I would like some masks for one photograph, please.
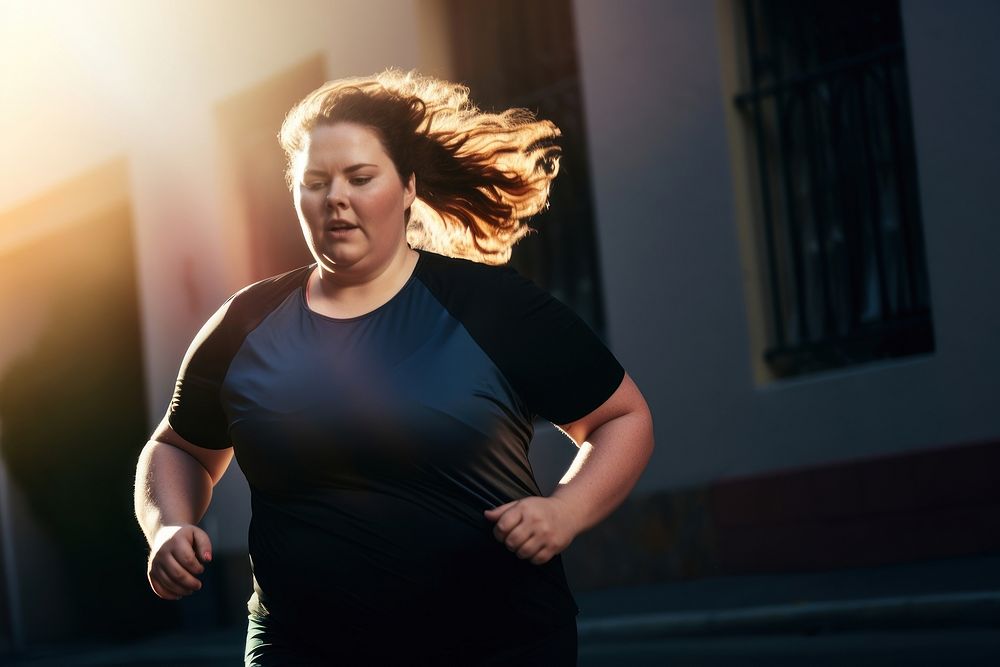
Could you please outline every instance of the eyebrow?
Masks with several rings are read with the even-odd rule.
[[[350,166],[344,169],[344,172],[351,173],[358,171],[366,167],[377,167],[378,165],[366,163],[359,163]],[[315,168],[310,169],[306,169],[304,173],[306,175],[321,175],[326,173],[325,171]]]

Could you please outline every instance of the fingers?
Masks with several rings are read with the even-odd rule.
[[[485,512],[489,518],[494,519],[498,516],[502,515],[506,510],[514,506],[518,501],[511,501],[497,507],[491,509],[487,509]]]
[[[538,536],[533,535],[512,546],[507,544],[508,549],[512,551],[519,558],[523,560],[532,558],[546,546],[546,542]]]
[[[211,560],[211,543],[206,533],[199,528],[191,526],[174,531],[170,536],[158,544],[150,558],[147,576],[154,591],[160,598],[177,600],[201,589],[203,583],[195,576],[205,573],[205,564]]]
[[[533,536],[534,532],[531,527],[525,522],[521,522],[505,535],[497,535],[497,528],[494,529],[494,533],[498,540],[503,542],[506,548],[512,552],[516,552]]]
[[[179,553],[175,551],[171,554],[179,565],[188,572],[194,575],[199,575],[204,573],[205,567],[196,555],[193,550],[185,549]]]
[[[530,560],[531,564],[542,565],[552,558],[553,552],[550,546],[542,540],[534,538],[521,546],[517,552],[517,556],[524,560]]]
[[[493,536],[520,559],[527,560],[536,565],[542,565],[566,548],[574,537],[565,528],[566,522],[561,519],[560,506],[547,498],[526,498],[519,501],[515,501],[486,512],[486,518],[495,522],[493,529]],[[502,508],[507,508],[502,512],[498,512]]]
[[[208,535],[205,531],[196,528],[193,532],[193,548],[197,558],[204,562],[210,562],[212,559],[212,548],[211,541]]]
[[[176,597],[187,596],[202,588],[202,583],[187,569],[170,554],[161,554],[154,561],[151,566],[149,575],[151,580],[155,580],[166,592]],[[200,571],[204,571],[199,564]]]
[[[542,564],[552,558],[551,541],[544,533],[529,532],[523,522],[509,534],[504,542],[505,546],[521,560],[530,560],[535,564]]]
[[[548,545],[542,535],[536,533],[534,528],[522,513],[508,512],[495,525],[493,532],[497,540],[502,542],[507,549],[517,555],[521,559],[533,559]],[[549,560],[546,558],[542,562]]]
[[[522,522],[523,514],[519,508],[514,507],[506,511],[496,520],[493,531],[494,536],[500,541],[504,541],[509,533]]]
[[[171,584],[165,583],[160,572],[150,570],[147,575],[148,580],[152,589],[157,596],[166,600],[180,600],[183,596],[179,589]]]
[[[544,564],[553,558],[553,554],[548,548],[544,548],[530,558],[530,562],[535,565],[540,565]]]
[[[201,587],[201,582],[194,575],[203,573],[205,568],[192,557],[194,556],[178,558],[173,554],[168,554],[163,563],[163,568],[169,578],[177,584],[192,590],[199,590]]]
[[[536,565],[540,565],[549,561],[554,554],[553,545],[546,539],[544,535],[527,532],[522,524],[512,531],[503,544],[521,560],[529,560]]]
[[[149,572],[147,576],[152,589],[157,596],[166,600],[179,600],[191,593],[186,591],[172,583],[169,578],[166,577],[161,570],[157,569]]]

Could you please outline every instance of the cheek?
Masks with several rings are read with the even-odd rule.
[[[323,197],[319,196],[312,192],[307,191],[300,194],[296,203],[296,207],[301,217],[311,220],[322,214],[325,210],[325,202]]]
[[[393,219],[398,216],[401,221],[401,207],[402,195],[396,188],[387,187],[377,190],[373,190],[359,203],[359,207],[363,207],[368,216],[374,219],[381,220]]]

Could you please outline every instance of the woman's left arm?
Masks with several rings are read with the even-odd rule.
[[[619,388],[599,407],[579,420],[559,426],[579,447],[578,454],[555,491],[548,497],[530,497],[519,499],[485,512],[486,518],[495,522],[494,536],[519,557],[540,565],[566,549],[575,537],[600,522],[622,503],[636,483],[651,456],[654,445],[652,419],[646,402],[631,378],[626,374]]]

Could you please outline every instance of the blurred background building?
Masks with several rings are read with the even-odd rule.
[[[1000,224],[998,85],[1000,4],[986,2],[698,0],[368,0],[72,2],[0,1],[0,547],[0,655],[48,642],[132,638],[173,629],[240,625],[250,589],[246,542],[249,511],[247,485],[235,463],[219,485],[203,525],[215,542],[215,559],[204,590],[178,604],[157,600],[145,581],[146,546],[131,511],[135,458],[168,403],[183,350],[202,323],[236,288],[309,261],[283,179],[283,158],[275,137],[286,109],[327,79],[399,67],[463,81],[483,108],[527,106],[562,127],[565,155],[550,209],[533,222],[538,231],[515,249],[514,264],[576,309],[607,341],[645,394],[655,417],[657,451],[630,500],[605,523],[578,539],[564,557],[571,584],[578,591],[633,587],[765,573],[801,573],[990,556],[1000,552],[1000,408]],[[575,451],[553,428],[540,425],[531,456],[543,487],[552,488]]]

